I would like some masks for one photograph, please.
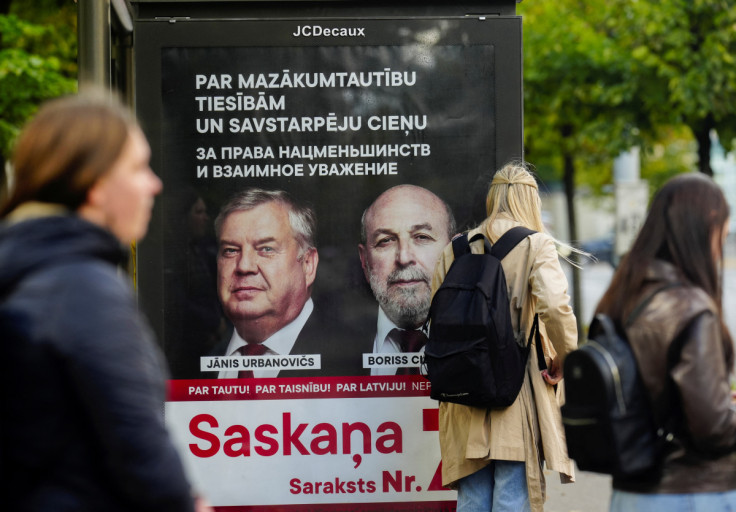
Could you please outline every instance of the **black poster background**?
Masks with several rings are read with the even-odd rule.
[[[282,34],[273,36],[275,43],[236,45],[229,36],[227,44],[196,44],[196,38],[186,38],[192,42],[167,45],[165,35],[160,38],[160,118],[153,140],[156,169],[166,186],[157,204],[160,232],[154,226],[153,243],[141,246],[144,259],[158,249],[163,267],[162,319],[158,334],[164,346],[174,378],[198,378],[199,356],[210,355],[212,340],[205,342],[201,336],[221,337],[224,325],[197,319],[197,314],[212,317],[217,307],[213,281],[206,281],[214,270],[213,247],[205,247],[198,266],[186,261],[185,221],[180,201],[188,188],[205,201],[211,222],[230,194],[248,187],[284,190],[315,207],[318,226],[317,244],[320,260],[312,296],[317,307],[353,327],[363,352],[369,352],[374,332],[377,306],[364,279],[358,255],[361,214],[381,192],[398,184],[415,184],[433,191],[451,206],[461,230],[474,225],[484,217],[484,196],[498,161],[496,143],[499,133],[498,101],[499,57],[493,35],[472,36],[477,27],[464,33],[464,20],[404,22],[395,26],[371,19],[361,25],[381,25],[389,45],[356,39],[311,41],[303,46],[291,46],[283,42],[301,23],[276,23]],[[415,84],[398,86],[332,87],[239,88],[238,75],[283,75],[386,72],[415,75]],[[231,133],[229,123],[245,119],[323,117],[335,115],[340,126],[346,117],[362,120],[358,131],[272,131]],[[381,157],[281,158],[280,148],[364,147],[423,145],[430,153]],[[283,110],[201,111],[196,97],[238,96],[282,97]],[[303,176],[245,177],[213,177],[214,166],[268,166],[303,164]],[[374,116],[401,116],[426,122],[426,129],[396,130],[369,129],[368,119]],[[271,148],[275,157],[258,159],[223,158],[222,148]],[[395,174],[361,175],[340,172],[359,162],[366,164],[395,163]],[[197,128],[212,119],[222,119],[223,133],[200,133]],[[310,165],[326,164],[335,174],[310,176]],[[231,89],[220,88],[222,74],[231,77]],[[197,75],[205,76],[212,87],[196,86]],[[148,111],[142,115],[144,126],[157,123]],[[427,43],[427,34],[447,34],[453,37],[436,37]],[[202,166],[207,166],[207,177],[197,175]],[[141,292],[145,295],[147,282],[141,281]]]
[[[377,304],[363,276],[358,253],[361,215],[380,193],[397,184],[415,184],[429,189],[450,204],[461,230],[476,224],[484,217],[484,198],[493,172],[509,159],[522,157],[521,18],[513,16],[382,17],[325,17],[321,19],[220,18],[138,19],[133,42],[136,111],[152,147],[152,166],[164,182],[146,239],[136,247],[139,299],[164,348],[173,376],[166,413],[167,422],[205,495],[221,510],[454,510],[454,493],[440,490],[435,402],[429,399],[425,380],[417,376],[368,376],[369,371],[354,367],[362,352],[370,352],[376,329]],[[285,190],[316,209],[319,264],[312,294],[316,311],[328,317],[332,326],[349,326],[349,331],[330,329],[324,333],[326,345],[344,347],[345,376],[294,378],[284,370],[277,379],[253,379],[248,392],[234,397],[201,395],[199,391],[241,381],[179,380],[217,377],[215,373],[199,373],[199,357],[212,354],[212,345],[227,337],[228,325],[222,319],[216,295],[214,242],[211,225],[221,205],[235,192],[250,187]],[[353,451],[304,459],[281,452],[272,457],[195,456],[191,443],[206,449],[208,442],[191,434],[191,421],[205,413],[217,418],[221,428],[200,425],[213,434],[236,422],[252,430],[265,422],[277,423],[287,413],[296,425],[361,421],[375,428],[385,420],[398,424],[406,445],[396,453],[370,453],[357,444]],[[415,84],[399,86],[240,88],[238,75],[284,76],[382,73],[386,70],[416,76]],[[258,122],[270,117],[317,118],[361,119],[359,131],[278,131],[230,133],[229,122],[248,118]],[[291,495],[290,479],[324,482],[362,478],[377,482],[377,493],[358,495]],[[283,110],[200,111],[197,97],[239,96],[283,98]],[[280,147],[316,149],[413,148],[417,144],[430,152],[395,156],[280,157]],[[302,164],[304,176],[214,177],[214,166],[293,166]],[[268,382],[331,386],[328,395],[259,393],[257,386]],[[369,118],[391,116],[427,120],[425,129],[375,130],[368,128]],[[196,216],[210,232],[193,243],[188,219],[192,198],[201,198],[210,216]],[[417,489],[385,490],[385,473],[417,476]],[[273,152],[274,158],[223,158],[223,147]],[[274,470],[280,477],[264,486],[240,487],[235,481]],[[395,174],[339,173],[359,165],[395,165]],[[303,37],[304,27],[338,29],[338,35]],[[196,126],[221,118],[223,133],[200,133]],[[338,174],[310,175],[310,165],[322,165]],[[337,383],[354,385],[360,396],[336,389]],[[217,88],[197,87],[198,74]],[[223,74],[231,78],[232,89],[221,88]],[[364,458],[360,467],[353,464],[355,454]]]

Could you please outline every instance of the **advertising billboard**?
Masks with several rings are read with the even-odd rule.
[[[484,198],[493,172],[508,160],[522,158],[521,21],[517,16],[421,16],[138,20],[135,32],[135,105],[153,149],[153,166],[164,182],[148,238],[137,248],[139,299],[162,344],[172,374],[166,417],[195,483],[218,510],[454,510],[455,493],[441,487],[437,409],[422,371],[422,348],[406,348],[390,336],[410,323],[421,329],[434,261],[452,233],[475,225],[484,218]],[[243,349],[261,345],[260,354]]]

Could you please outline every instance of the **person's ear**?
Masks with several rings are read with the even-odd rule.
[[[365,278],[368,282],[369,278],[369,274],[367,266],[367,250],[364,244],[359,244],[358,246],[361,265],[364,273]]]
[[[104,211],[104,207],[106,200],[106,191],[105,187],[101,186],[99,179],[88,190],[86,194],[86,198],[84,203],[78,207],[76,213],[81,217],[89,221],[100,225],[104,225],[105,216]]]
[[[318,250],[314,247],[307,249],[302,258],[302,267],[304,272],[307,288],[311,287],[316,278],[316,274],[319,261]]]
[[[99,180],[88,189],[86,196],[86,200],[85,203],[91,206],[99,207],[101,205],[105,202],[105,189],[100,184]]]

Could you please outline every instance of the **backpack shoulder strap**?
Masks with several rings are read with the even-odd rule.
[[[461,235],[457,235],[452,241],[453,245],[453,250],[455,258],[461,255],[471,252],[470,245],[472,243],[479,240],[483,240],[484,244],[484,251],[486,254],[490,254],[492,249],[490,242],[482,233],[477,233],[468,240],[468,232],[466,232]]]
[[[500,237],[493,246],[491,254],[500,260],[501,260],[520,242],[527,237],[535,233],[535,231],[522,226],[518,226],[509,230]]]
[[[483,240],[484,244],[484,253],[489,254],[491,253],[492,248],[489,240],[480,232],[475,234],[469,239],[469,243],[472,243],[479,240]]]
[[[470,249],[467,232],[465,232],[456,236],[452,239],[452,245],[453,249],[454,259],[457,259],[461,256],[470,252]]]
[[[626,320],[625,327],[628,327],[632,325],[636,319],[643,311],[649,303],[657,294],[670,288],[682,286],[682,284],[678,282],[673,282],[671,283],[667,283],[657,288],[649,295],[640,302],[629,315]]]

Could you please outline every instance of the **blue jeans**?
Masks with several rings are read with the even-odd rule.
[[[526,477],[525,462],[507,461],[493,461],[488,465],[478,471],[459,480],[458,487],[457,512],[528,512],[530,508]]]
[[[610,512],[736,512],[736,491],[731,491],[720,493],[670,494],[643,494],[620,491],[614,489],[612,494]]]

